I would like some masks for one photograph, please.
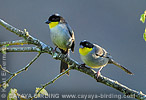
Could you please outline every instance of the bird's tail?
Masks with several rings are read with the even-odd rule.
[[[133,73],[129,71],[129,70],[118,63],[116,62],[112,59],[110,59],[109,63],[113,64],[117,66],[126,72],[131,75],[133,75]]]
[[[69,65],[62,61],[61,60],[60,69],[60,73],[61,73],[68,69],[69,67]],[[69,50],[65,51],[61,49],[60,49],[62,54],[65,54],[67,57],[69,54]],[[67,72],[67,75],[69,75],[69,72]]]

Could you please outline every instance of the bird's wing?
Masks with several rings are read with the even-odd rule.
[[[74,38],[75,40],[74,33],[74,32],[67,22],[65,22],[69,33],[73,40]]]
[[[95,48],[96,48],[95,52],[96,56],[98,56],[108,58],[110,57],[110,55],[106,50],[99,46],[94,44]]]
[[[74,52],[75,40],[74,32],[67,22],[66,21],[66,25],[69,33],[72,38],[72,44],[71,48],[72,52]]]

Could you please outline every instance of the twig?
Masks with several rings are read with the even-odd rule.
[[[5,81],[1,83],[0,82],[0,87],[2,87],[4,83],[8,84],[11,80],[13,78],[20,73],[24,71],[28,71],[27,70],[32,63],[42,54],[40,53],[39,52],[36,56],[35,58],[34,56],[34,59],[28,63],[25,67],[14,73],[13,74],[11,73],[13,75],[9,76],[11,77],[9,78]]]
[[[40,48],[36,47],[7,47],[6,50],[6,52],[41,52]],[[0,48],[0,52],[2,52],[2,48]]]
[[[22,31],[18,29],[7,23],[1,19],[0,20],[0,25],[1,25],[5,28],[13,33],[14,33],[20,37],[24,38],[28,43],[29,44],[33,44],[38,46],[39,47],[45,47],[48,46],[39,40],[35,38],[28,34],[28,33],[25,28],[24,31]]]
[[[14,75],[12,73],[5,69],[0,65],[0,68],[4,71],[11,75]]]
[[[8,41],[0,42],[0,46],[7,45],[7,44],[12,45],[20,45],[27,44],[29,43],[25,40],[16,40],[14,41]]]
[[[37,96],[41,91],[43,89],[49,85],[53,83],[62,76],[71,70],[71,68],[68,68],[68,69],[58,75],[50,81],[43,85],[42,86],[41,90],[40,88],[39,91],[31,98],[30,99],[30,100],[34,99],[36,96],[37,98]]]
[[[46,53],[51,54],[54,59],[61,60],[70,65],[72,65],[71,69],[75,69],[76,70],[84,73],[87,74],[93,78],[96,79],[95,75],[96,73],[95,71],[89,68],[84,67],[80,67],[79,63],[72,59],[67,57],[64,55],[58,52],[54,52],[52,47],[49,46],[45,44],[39,40],[29,35],[27,31],[26,33],[26,29],[24,32],[8,24],[2,20],[0,18],[0,25],[1,25],[7,29],[8,30],[14,33],[19,36],[24,38],[24,39],[29,42],[27,43],[33,44],[39,47],[40,48],[42,53]],[[134,94],[134,98],[141,100],[146,100],[146,95],[141,92],[136,91],[129,88],[121,84],[116,81],[115,81],[103,76],[99,76],[97,80],[99,82],[116,89],[121,92],[125,94],[126,95],[130,95],[130,96]],[[59,74],[58,76],[53,79],[54,80],[56,81],[58,78],[62,76],[62,74]],[[15,73],[19,73],[18,74],[24,70],[26,69],[24,67],[23,69]],[[48,85],[45,85],[45,87],[50,84],[52,84],[50,83],[55,81],[51,81],[46,84]],[[15,50],[13,51],[18,51],[16,50]],[[14,75],[15,77],[15,74]]]
[[[129,88],[124,85],[123,85],[120,83],[114,80],[113,80],[101,75],[98,79],[97,81],[106,85],[112,87],[126,95],[131,96],[129,97],[135,98],[141,100],[146,100],[146,95],[141,92],[142,91],[139,92],[135,90],[133,90]]]

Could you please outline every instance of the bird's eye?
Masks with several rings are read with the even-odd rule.
[[[55,20],[55,18],[52,18],[52,20]]]

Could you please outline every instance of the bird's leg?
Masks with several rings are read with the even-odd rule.
[[[84,68],[91,69],[85,66],[87,65],[84,63],[82,64],[78,67],[79,69]]]
[[[97,80],[98,78],[101,74],[101,72],[99,71],[101,71],[103,67],[99,67],[101,68],[97,71]]]
[[[69,53],[65,54],[65,58],[66,58],[70,55],[68,54]]]
[[[85,67],[86,64],[84,63],[82,64],[80,65],[84,67]]]
[[[83,67],[85,67],[86,64],[84,63],[82,64],[78,67],[79,69]]]
[[[53,53],[57,51],[55,50],[59,47],[57,45],[54,50],[53,48]]]
[[[57,47],[53,48],[52,53],[54,55],[56,51],[56,49],[59,47],[55,46]]]
[[[55,52],[58,47],[57,45],[54,50]]]

